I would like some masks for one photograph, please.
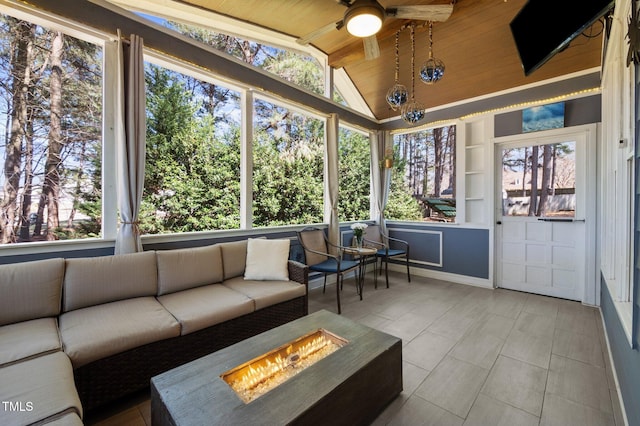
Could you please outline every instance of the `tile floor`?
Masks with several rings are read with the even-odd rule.
[[[404,390],[376,420],[373,425],[450,425],[509,426],[526,425],[591,426],[624,424],[612,374],[599,310],[573,302],[501,289],[490,290],[414,276],[410,284],[402,273],[390,273],[391,289],[381,286],[374,290],[371,275],[367,276],[363,302],[358,299],[352,280],[347,280],[342,295],[343,315],[366,325],[402,338]],[[150,425],[150,406],[148,394],[142,393],[126,403],[86,419],[87,424],[129,426]],[[320,288],[310,291],[310,312],[325,309],[336,312],[335,287],[329,287],[324,295]]]

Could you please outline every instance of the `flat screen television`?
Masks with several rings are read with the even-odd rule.
[[[615,0],[529,0],[510,23],[511,30],[524,70],[525,75],[529,75],[557,53],[567,47],[572,40],[614,7]]]

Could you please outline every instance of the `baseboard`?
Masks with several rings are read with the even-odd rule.
[[[459,284],[469,285],[479,287],[492,289],[494,288],[493,284],[490,280],[450,273],[412,266],[410,269],[411,274],[413,275],[447,281]],[[398,263],[389,263],[389,270],[406,274],[406,265]]]
[[[410,271],[412,275],[452,282],[457,284],[461,284],[490,289],[494,288],[493,284],[490,280],[439,271],[411,266]],[[389,270],[401,273],[406,275],[406,265],[398,263],[389,263]],[[323,286],[324,280],[322,276],[309,280],[309,289],[315,289]],[[336,282],[336,275],[332,274],[327,277],[327,284],[332,284]],[[348,274],[345,278],[346,280],[351,276]]]

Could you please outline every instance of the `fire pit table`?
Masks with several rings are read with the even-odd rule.
[[[151,381],[151,408],[153,425],[263,425],[299,424],[304,425],[354,425],[371,423],[402,390],[402,348],[401,339],[362,325],[327,311],[319,311],[256,336],[154,377]]]

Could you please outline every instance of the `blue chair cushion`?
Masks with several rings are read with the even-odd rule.
[[[401,255],[405,255],[405,251],[404,250],[396,249],[389,249],[388,251],[388,255],[389,257]],[[379,251],[378,249],[377,256],[380,257],[385,257],[386,253],[384,249],[380,249]]]
[[[343,272],[358,266],[358,261],[346,260],[342,260],[340,263],[340,269],[338,272],[337,264],[337,260],[330,258],[320,263],[310,266],[309,269],[313,271],[325,273],[332,273]]]

